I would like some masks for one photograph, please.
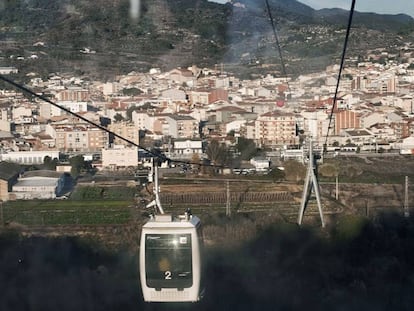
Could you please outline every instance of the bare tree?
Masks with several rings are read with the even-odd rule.
[[[216,140],[212,140],[209,144],[207,148],[206,153],[209,159],[213,165],[224,165],[228,162],[229,158],[229,152],[227,147],[223,143],[221,144]]]

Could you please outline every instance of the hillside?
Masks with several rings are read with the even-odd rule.
[[[72,0],[53,1],[47,0],[5,1],[0,7],[0,26],[2,30],[0,40],[1,66],[15,65],[24,73],[34,72],[44,75],[54,72],[74,72],[78,74],[86,73],[93,76],[107,77],[132,71],[145,71],[152,67],[160,67],[164,69],[195,64],[206,66],[223,63],[241,75],[246,74],[280,71],[280,59],[275,47],[269,16],[263,3],[251,0],[240,0],[238,5],[213,3],[206,0],[142,0],[135,18],[131,17],[128,0],[98,0],[94,1]],[[343,31],[349,14],[342,10],[315,10],[297,1],[291,0],[272,0],[269,1],[289,70],[288,75],[306,71],[320,70],[329,64],[336,63],[340,56],[343,43]],[[382,15],[356,12],[348,55],[358,55],[369,48],[400,45],[412,36],[413,19],[406,15]],[[35,62],[29,58],[36,54]]]

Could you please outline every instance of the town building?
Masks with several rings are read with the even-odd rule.
[[[90,93],[88,90],[84,89],[81,87],[71,86],[64,90],[60,91],[59,90],[55,96],[58,101],[69,102],[88,102],[90,99]]]
[[[39,170],[37,171],[27,171],[22,175],[18,179],[17,183],[12,186],[12,194],[15,199],[31,200],[34,199],[54,199],[58,196],[63,195],[63,191],[67,185],[69,181],[69,175],[60,173],[55,171]]]
[[[60,151],[68,151],[72,152],[75,151],[88,152],[99,151],[103,148],[107,147],[109,142],[109,133],[98,128],[92,126],[88,124],[74,124],[72,125],[52,125],[52,130],[49,134],[56,139],[56,148]]]
[[[296,134],[296,119],[299,117],[295,114],[291,113],[286,113],[278,111],[272,111],[259,116],[255,122],[255,139],[257,144],[262,147],[280,147],[284,145],[293,145],[298,144],[299,138]]]
[[[257,172],[268,172],[270,168],[270,164],[271,164],[269,159],[257,157],[255,157],[250,160],[250,164],[252,164]]]
[[[102,168],[115,169],[131,167],[136,167],[138,164],[138,147],[128,147],[117,145],[111,148],[106,148],[102,149]]]
[[[186,159],[191,159],[195,154],[201,157],[203,154],[203,145],[202,140],[198,139],[175,139],[173,142],[173,151],[168,154],[173,158]]]
[[[127,139],[136,145],[139,145],[139,129],[134,123],[125,121],[120,121],[122,122],[117,122],[109,124],[107,129],[114,133],[123,138]],[[120,138],[115,136],[113,141],[112,143],[116,145],[123,145],[127,146],[132,144]]]
[[[165,136],[170,136],[174,138],[195,138],[199,137],[199,122],[190,116],[184,115],[167,114],[168,115],[159,116],[154,124],[154,131],[159,132]]]
[[[22,164],[26,165],[43,164],[45,157],[49,157],[51,159],[59,159],[60,152],[58,151],[46,150],[48,151],[9,151],[4,153],[0,153],[0,161],[5,161]]]
[[[0,161],[0,200],[3,201],[7,201],[14,197],[10,197],[10,192],[12,191],[12,187],[17,181],[18,177],[20,174],[22,170],[22,168],[17,164],[4,161]]]
[[[361,128],[360,113],[350,110],[341,110],[334,113],[335,119],[335,134],[338,135],[342,130],[347,129],[356,129]]]

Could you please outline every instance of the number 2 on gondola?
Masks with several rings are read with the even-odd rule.
[[[165,274],[165,279],[167,280],[171,280],[172,279],[171,274],[172,274],[171,271],[165,271],[164,276]]]

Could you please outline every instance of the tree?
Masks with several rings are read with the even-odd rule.
[[[236,148],[240,155],[241,160],[249,160],[253,157],[258,154],[258,150],[256,146],[256,145],[252,139],[248,139],[243,137],[239,137],[236,144]]]
[[[291,181],[298,182],[304,180],[306,173],[306,168],[303,164],[298,162],[298,161],[293,160],[289,160],[284,162],[285,174],[286,180]]]
[[[140,106],[130,106],[127,110],[126,115],[128,120],[131,120],[132,118],[132,113],[133,111],[137,111],[141,110],[143,111],[154,108],[151,104],[152,103],[147,102]]]
[[[285,177],[285,172],[277,168],[273,168],[268,175],[268,177],[272,180],[276,182],[277,181],[283,180]]]
[[[139,89],[134,87],[132,88],[124,88],[122,91],[123,95],[130,96],[134,96],[142,94],[142,91]]]
[[[193,172],[198,173],[199,171],[200,166],[195,164],[200,164],[201,162],[201,160],[199,154],[195,153],[192,156],[191,161],[192,165],[191,165]]]
[[[320,166],[318,172],[319,172],[321,176],[328,177],[334,177],[338,176],[339,172],[339,167],[333,164],[327,163]]]
[[[226,144],[221,144],[216,140],[212,140],[209,144],[206,151],[208,158],[212,163],[214,165],[223,165],[227,163],[229,159],[229,155],[228,148],[224,145]]]
[[[118,113],[114,115],[114,120],[117,122],[123,121],[124,119],[124,117],[119,113]]]
[[[50,170],[56,170],[56,168],[58,161],[56,158],[52,159],[48,156],[45,156],[44,159],[43,165],[45,169]]]
[[[82,155],[79,155],[72,157],[69,159],[69,163],[70,163],[72,167],[71,170],[71,174],[73,178],[77,178],[79,175],[82,169],[84,169],[86,166],[84,159]]]

